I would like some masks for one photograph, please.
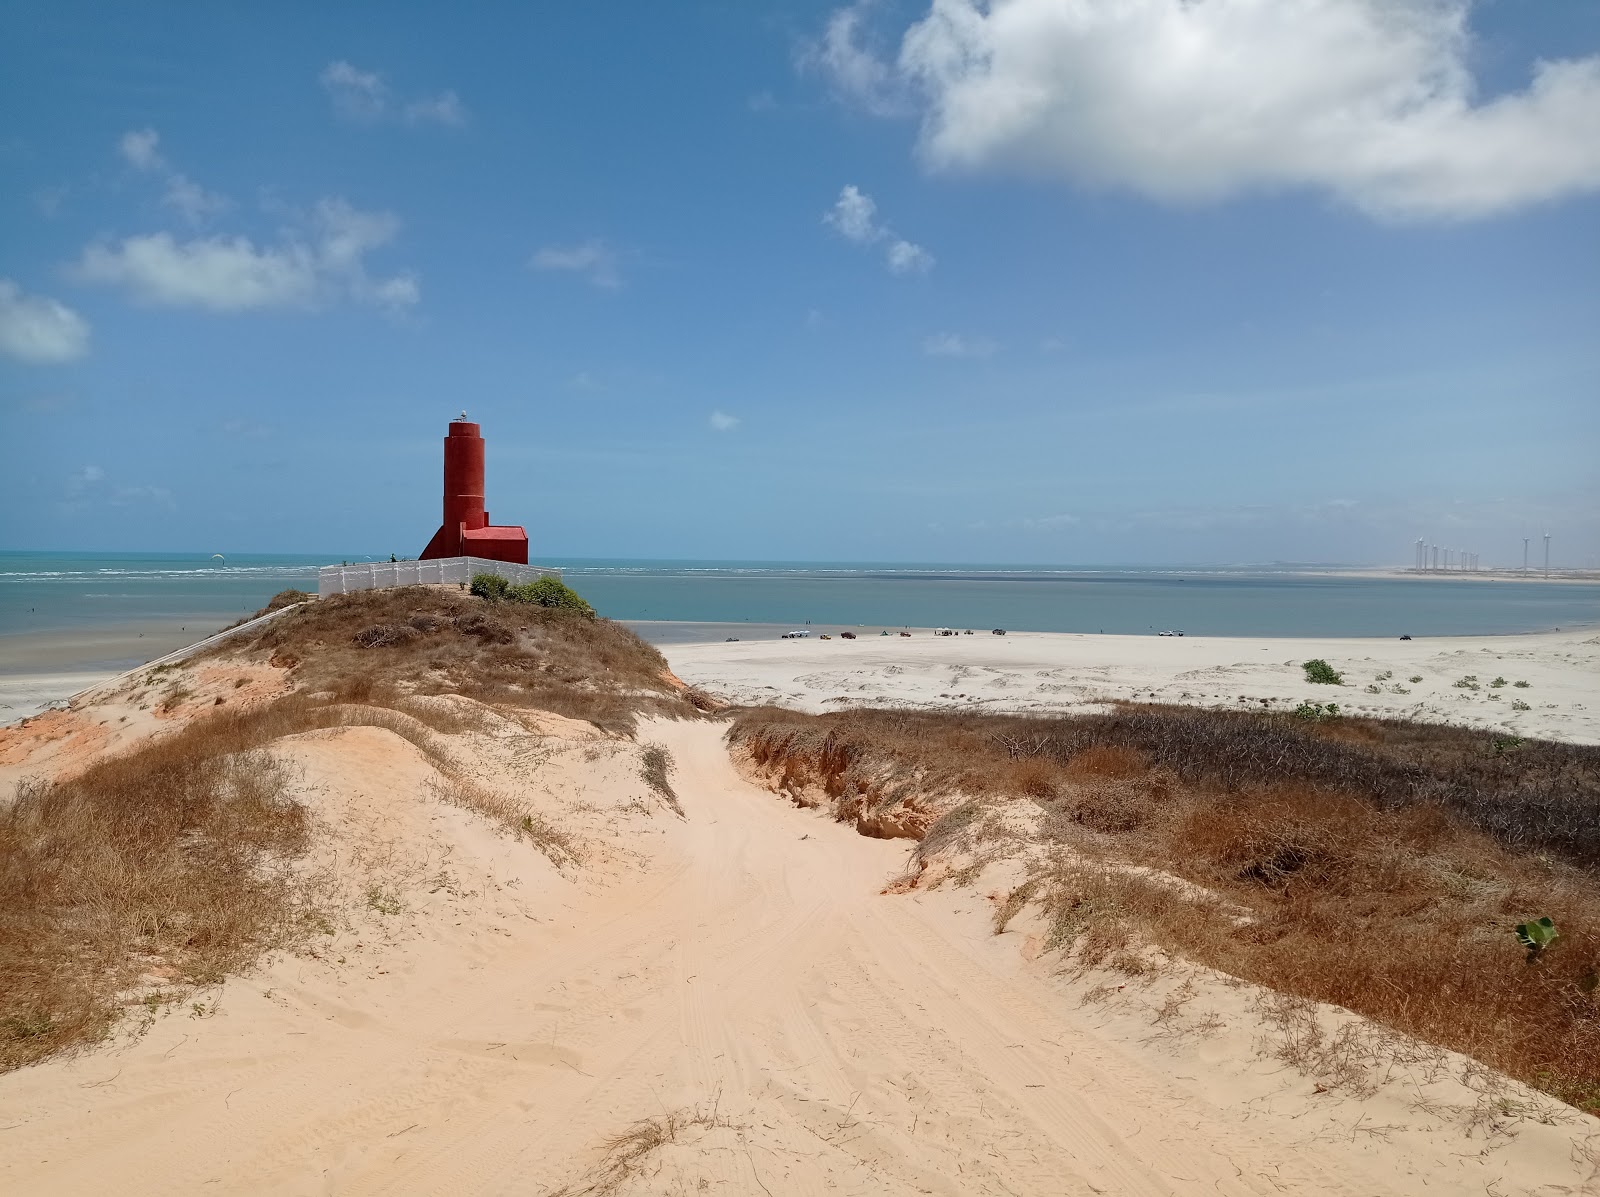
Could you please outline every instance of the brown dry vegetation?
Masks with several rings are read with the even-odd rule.
[[[490,703],[552,711],[621,732],[641,709],[697,718],[657,652],[617,624],[537,608],[498,613],[472,597],[439,589],[413,588],[351,595],[301,606],[207,653],[211,657],[260,657],[290,668],[296,691],[273,702],[243,709],[220,706],[165,734],[62,780],[24,782],[14,802],[0,809],[0,1072],[102,1039],[126,1003],[172,987],[212,984],[252,963],[263,952],[327,928],[302,861],[309,845],[310,815],[293,797],[291,776],[266,749],[283,735],[352,725],[384,727],[414,744],[443,775],[433,797],[475,811],[563,866],[578,862],[581,852],[571,836],[519,802],[485,788],[460,769],[441,736],[482,729],[485,717],[417,700],[415,696],[458,692]]]
[[[241,653],[291,668],[296,687],[303,691],[331,690],[348,697],[402,690],[417,694],[458,693],[494,705],[531,707],[585,720],[608,731],[631,731],[638,712],[660,712],[682,717],[696,714],[659,653],[619,624],[566,611],[521,605],[494,605],[463,592],[437,587],[409,587],[339,595],[294,608],[255,632],[247,632],[213,650],[216,655]]]
[[[1465,729],[1352,719],[1309,724],[1279,715],[1130,706],[1112,714],[1064,719],[862,710],[814,717],[767,707],[738,713],[729,735],[779,784],[820,786],[841,811],[940,796],[947,811],[918,846],[923,860],[952,845],[977,852],[1003,833],[991,812],[996,798],[1027,798],[1040,814],[1025,846],[1031,874],[996,916],[999,927],[1032,902],[1049,916],[1052,941],[1083,963],[1147,969],[1150,945],[1293,996],[1343,1006],[1428,1042],[1464,1053],[1585,1109],[1600,1113],[1600,885],[1600,748],[1504,739]],[[1563,937],[1531,963],[1512,932],[1517,923],[1548,914]]]

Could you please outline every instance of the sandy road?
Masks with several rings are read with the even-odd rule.
[[[1446,1175],[1431,1161],[1381,1158],[1355,1142],[1319,1141],[1306,1123],[1213,1105],[1200,1080],[1103,1035],[949,895],[881,895],[905,859],[906,844],[866,840],[838,825],[789,808],[736,776],[712,724],[662,722],[640,733],[671,748],[687,819],[668,828],[654,864],[576,898],[546,921],[496,908],[427,943],[366,960],[364,977],[312,978],[292,961],[228,988],[225,1018],[170,1021],[130,1047],[0,1078],[0,1187],[9,1192],[541,1193],[594,1180],[604,1141],[638,1120],[688,1108],[713,1117],[654,1153],[619,1192],[821,1194],[1360,1194],[1483,1191],[1481,1169]],[[375,764],[366,772],[375,792],[399,783]]]

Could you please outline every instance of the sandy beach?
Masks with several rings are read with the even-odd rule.
[[[0,634],[0,725],[30,716],[84,689],[211,635],[217,628],[192,620],[156,619],[100,625],[72,630],[57,629]]]
[[[593,653],[548,699],[605,718],[593,686],[658,704],[631,731],[529,705],[402,689],[357,700],[333,694],[343,675],[315,653],[407,680],[459,653],[469,681],[525,661],[454,595],[417,598],[467,622],[415,615],[395,647],[352,648],[349,627],[396,620],[378,595],[284,613],[290,630],[125,680],[0,736],[0,801],[22,778],[69,780],[97,760],[200,737],[216,718],[287,715],[252,766],[306,814],[307,840],[289,875],[302,879],[299,932],[226,975],[185,972],[186,932],[136,956],[107,1035],[0,1076],[0,1188],[23,1193],[277,1192],[1056,1194],[1546,1194],[1579,1192],[1597,1176],[1594,1120],[1468,1058],[1396,1035],[1331,1004],[1295,1005],[1294,1032],[1365,1044],[1374,1062],[1339,1076],[1284,1065],[1289,1024],[1264,1017],[1274,998],[1258,985],[1180,962],[1132,973],[1066,968],[1044,907],[1004,909],[1030,859],[1023,839],[1005,850],[872,837],[762,780],[654,653],[602,625],[611,653]],[[1137,694],[1219,704],[1249,690],[1284,703],[1304,697],[1297,660],[1320,653],[1356,681],[1387,669],[1428,674],[1415,697],[1465,719],[1526,693],[1549,735],[1589,736],[1597,638],[1571,635],[1464,642],[1241,641],[1028,635],[940,638],[668,644],[669,662],[684,678],[743,702],[771,697],[825,711],[839,700],[1066,710]],[[1501,672],[1530,688],[1456,699],[1449,678]],[[990,818],[1017,832],[1042,808],[1017,796],[993,805]],[[552,654],[579,628],[556,621],[527,643]]]
[[[1600,743],[1600,631],[1590,629],[1525,635],[1394,640],[1118,636],[1019,632],[936,637],[928,629],[900,635],[821,640],[742,639],[736,643],[662,644],[677,676],[734,704],[777,704],[817,713],[857,705],[900,705],[1012,712],[1065,712],[1090,709],[1111,700],[1143,700],[1217,707],[1291,710],[1303,702],[1334,703],[1345,713],[1445,722],[1578,743]],[[1308,659],[1324,659],[1343,675],[1343,686],[1309,684],[1301,664]]]

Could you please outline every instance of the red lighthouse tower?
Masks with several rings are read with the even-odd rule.
[[[444,446],[443,522],[420,556],[422,560],[463,556],[471,556],[525,565],[528,559],[528,538],[521,526],[492,526],[484,504],[485,446],[478,423],[467,422],[465,411],[450,423]]]

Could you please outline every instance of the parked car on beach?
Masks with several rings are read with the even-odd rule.
[[[786,639],[810,638],[812,633],[809,630],[802,629],[795,630],[782,634],[779,638]]]

